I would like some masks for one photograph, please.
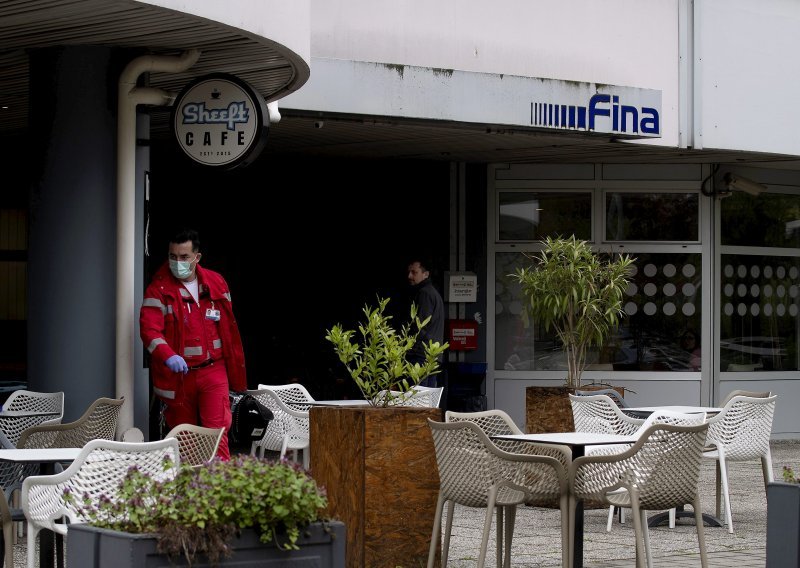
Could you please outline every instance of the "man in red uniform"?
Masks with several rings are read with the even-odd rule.
[[[224,278],[218,273],[198,266],[201,256],[198,234],[190,229],[173,236],[169,244],[169,260],[157,272],[145,292],[140,314],[140,334],[145,347],[151,355],[151,375],[155,394],[166,404],[165,419],[170,428],[183,423],[194,424],[212,428],[225,427],[227,433],[232,421],[228,390],[241,391],[247,388],[243,346],[232,308],[230,291]],[[217,454],[221,459],[230,459],[227,436],[223,434]]]

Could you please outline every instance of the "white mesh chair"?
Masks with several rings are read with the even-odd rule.
[[[430,407],[438,407],[440,403],[441,398],[444,388],[442,387],[428,387],[420,385],[417,385],[411,388],[416,391],[422,393],[427,393],[430,398]]]
[[[695,426],[682,426],[667,424],[655,424],[648,427],[631,447],[618,454],[586,456],[573,460],[569,471],[570,493],[570,519],[574,519],[577,501],[631,508],[633,512],[634,530],[636,536],[637,568],[652,565],[646,514],[647,510],[666,510],[689,504],[693,506],[702,568],[707,567],[703,521],[698,485],[703,451],[709,426],[706,422]],[[570,521],[570,544],[575,540],[575,525]]]
[[[64,522],[86,522],[75,503],[65,502],[64,492],[69,490],[79,504],[87,498],[95,502],[102,496],[113,497],[125,475],[132,466],[158,479],[174,476],[178,467],[165,469],[164,461],[167,457],[177,466],[180,462],[178,439],[168,438],[160,441],[137,443],[130,443],[99,439],[88,442],[71,465],[63,471],[54,475],[29,476],[23,481],[21,499],[22,508],[28,521],[27,568],[34,568],[36,564],[36,539],[41,529],[48,529],[62,536],[67,534],[68,524]]]
[[[704,423],[706,419],[705,413],[684,413],[667,410],[657,410],[651,413],[637,432],[639,434],[644,433],[652,424],[667,424],[687,426],[699,425]],[[606,530],[610,532],[612,527],[615,505],[610,505]],[[674,529],[676,518],[676,508],[669,509],[669,527]],[[614,453],[618,453],[627,448],[623,445],[609,446],[605,454]],[[620,508],[620,522],[624,522],[624,508]],[[597,455],[592,453],[587,448],[587,455]]]
[[[118,417],[125,398],[114,399],[102,397],[97,399],[91,404],[80,418],[73,422],[57,424],[44,424],[26,429],[20,436],[17,444],[18,448],[62,448],[69,447],[80,448],[85,446],[90,440],[99,439],[113,440],[115,437]]]
[[[577,396],[570,393],[569,395],[576,432],[584,432],[603,433],[623,435],[633,435],[644,422],[644,420],[630,417],[623,413],[615,402],[607,395],[587,395]]]
[[[297,410],[298,404],[289,406],[273,388],[263,388],[256,390],[245,391],[254,397],[273,413],[273,418],[269,423],[264,436],[261,440],[253,443],[251,447],[251,455],[258,455],[263,458],[265,450],[280,452],[280,457],[285,459],[287,452],[291,451],[295,462],[299,462],[298,452],[302,452],[302,463],[307,470],[309,466],[309,445],[310,441],[309,428],[309,413],[307,409],[310,405],[306,404],[306,410]]]
[[[562,514],[566,518],[568,501],[566,471],[560,461],[548,456],[509,453],[499,449],[486,435],[477,424],[469,421],[444,423],[428,420],[432,433],[440,481],[440,485],[428,559],[428,568],[434,568],[444,507],[448,506],[447,519],[443,536],[441,566],[447,565],[449,547],[455,504],[486,509],[482,539],[476,568],[484,567],[493,513],[497,515],[497,566],[510,567],[510,554],[517,506],[538,499],[559,502]],[[565,540],[562,544],[563,566],[567,567],[570,555]]]
[[[190,424],[179,424],[167,433],[165,438],[174,438],[178,440],[180,458],[180,462],[196,466],[201,466],[211,461],[215,455],[226,428],[211,428]]]
[[[428,387],[416,386],[407,392],[395,391],[381,391],[377,397],[380,401],[388,398],[388,406],[430,407],[438,407],[442,395],[443,387]]]
[[[583,396],[606,395],[610,397],[620,408],[627,408],[629,405],[621,394],[616,390],[612,388],[607,389],[585,390],[575,390],[575,396]]]
[[[708,420],[709,427],[708,440],[709,449],[704,452],[704,457],[716,460],[716,517],[721,518],[721,497],[724,497],[725,520],[730,534],[734,532],[732,519],[727,468],[729,462],[761,460],[765,489],[768,483],[774,480],[770,448],[769,444],[777,395],[764,398],[760,397],[733,396],[718,414]]]
[[[315,400],[304,386],[298,383],[291,383],[283,385],[275,385],[259,384],[257,389],[269,389],[279,396],[284,403],[292,409],[307,412],[311,403]]]
[[[3,405],[3,412],[0,416],[0,430],[12,444],[16,445],[22,432],[27,428],[43,424],[61,424],[64,412],[64,392],[40,392],[24,390],[18,390],[11,393]],[[39,412],[48,414],[35,415]]]

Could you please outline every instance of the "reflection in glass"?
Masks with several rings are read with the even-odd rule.
[[[665,193],[605,192],[606,226],[606,239],[612,241],[682,241],[697,242],[699,238],[699,195],[695,193]]]
[[[774,193],[762,193],[756,196],[741,192],[733,192],[730,196],[721,201],[722,245],[762,247],[800,247],[800,196]],[[771,272],[771,268],[765,266],[763,270]],[[772,274],[764,274],[768,279]],[[748,264],[752,259],[746,259]]]
[[[720,322],[721,334],[720,345],[720,371],[798,371],[798,341],[797,298],[791,294],[793,283],[790,276],[800,264],[800,259],[792,257],[769,257],[750,255],[722,255],[723,264],[750,266],[749,270],[740,271],[729,275],[723,271],[722,288],[736,287],[745,301],[732,305],[724,302]]]
[[[578,239],[591,240],[591,208],[592,198],[590,192],[555,192],[540,191],[536,192],[499,192],[499,241],[539,241],[546,237],[567,236],[574,234]]]
[[[688,253],[637,253],[632,255],[639,269],[632,278],[634,294],[625,297],[624,310],[626,314],[621,325],[600,352],[596,350],[587,357],[589,364],[611,364],[615,370],[697,371],[700,365],[701,280],[700,254]],[[514,371],[563,370],[566,376],[567,365],[561,345],[552,331],[547,332],[524,313],[517,315],[511,313],[510,306],[522,298],[519,286],[509,276],[516,268],[530,264],[531,260],[521,253],[505,252],[495,254],[496,294],[496,351],[494,364],[496,369]],[[676,271],[670,278],[660,269],[669,263],[679,266],[695,266],[691,280],[687,279],[684,270]],[[694,294],[668,297],[657,292],[668,286],[685,291],[694,289]],[[656,269],[648,277],[642,268],[649,263]],[[694,342],[691,349],[686,349],[690,334]],[[653,296],[646,296],[644,289],[656,291]]]

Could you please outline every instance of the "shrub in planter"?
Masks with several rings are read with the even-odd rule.
[[[172,559],[183,556],[189,565],[200,554],[214,565],[231,553],[231,541],[242,529],[253,528],[259,532],[261,542],[275,542],[278,547],[287,550],[297,549],[297,542],[304,527],[322,519],[321,514],[327,504],[326,492],[300,466],[284,461],[277,462],[239,454],[229,461],[215,460],[205,466],[193,467],[186,464],[179,466],[174,476],[159,481],[132,468],[123,480],[117,494],[93,500],[76,495],[66,495],[67,499],[73,500],[92,526],[130,533],[156,535],[158,552],[167,554]],[[171,463],[166,463],[165,468],[177,467]]]

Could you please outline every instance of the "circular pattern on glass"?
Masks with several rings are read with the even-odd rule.
[[[657,292],[657,286],[653,283],[648,283],[644,286],[643,290],[645,294],[646,295],[650,297],[654,296]]]
[[[629,276],[632,277],[638,274],[639,269],[638,268],[635,264],[633,264],[629,266]]]
[[[685,283],[682,287],[682,292],[685,296],[690,297],[694,295],[696,291],[694,284],[690,283]],[[731,288],[731,294],[732,292],[732,286]]]
[[[772,304],[765,304],[763,307],[763,311],[764,315],[768,317],[772,315],[773,311],[773,307]]]
[[[758,297],[760,289],[758,284],[752,284],[750,288],[750,292],[751,296],[756,297]]]
[[[733,315],[734,311],[733,305],[730,303],[726,303],[723,308],[724,313],[727,317]]]
[[[626,314],[630,316],[634,315],[638,312],[638,307],[635,302],[627,302],[625,305],[624,309]]]
[[[664,275],[668,277],[673,277],[676,273],[676,269],[675,265],[669,263],[664,266],[662,270]]]
[[[724,275],[729,278],[733,276],[734,272],[734,269],[732,265],[726,265],[723,270]]]
[[[740,264],[737,268],[737,274],[739,278],[744,278],[747,274],[747,270],[746,266]]]
[[[791,285],[789,289],[789,293],[790,297],[795,298],[798,296],[798,286],[796,285]]]
[[[695,266],[690,264],[687,264],[682,267],[682,274],[686,277],[693,277],[696,271]]]
[[[729,283],[724,286],[724,294],[729,297],[731,297],[734,293],[734,288],[732,284]]]
[[[509,310],[511,314],[516,315],[521,314],[523,310],[523,306],[521,301],[517,300],[512,300],[509,305]]]
[[[747,311],[747,306],[743,303],[739,303],[737,306],[737,311],[738,315],[742,316],[746,315]]]
[[[760,311],[760,307],[757,303],[753,303],[750,308],[751,315],[754,316],[758,316]]]
[[[759,277],[760,271],[760,267],[756,265],[752,265],[750,271],[751,277],[755,278]]]
[[[676,311],[676,307],[674,303],[670,302],[665,302],[662,308],[663,313],[668,316],[670,316],[674,315]]]
[[[649,263],[645,265],[644,270],[644,274],[648,277],[653,277],[657,273],[657,269],[655,265],[651,263]]]
[[[737,286],[737,295],[740,297],[744,297],[747,293],[747,288],[745,284],[741,283]]]
[[[682,307],[682,313],[686,316],[692,316],[695,312],[695,308],[694,304],[690,303],[685,303]]]
[[[495,293],[499,295],[500,294],[502,294],[505,290],[505,286],[502,281],[496,281],[495,288]]]
[[[784,316],[786,312],[785,306],[782,304],[778,304],[776,308],[776,312],[778,316]]]
[[[669,297],[673,296],[676,292],[676,287],[673,283],[668,283],[663,286],[663,293],[667,296]]]
[[[503,313],[504,309],[502,302],[498,301],[496,301],[495,306],[495,315],[499,315],[499,314]]]
[[[657,308],[655,303],[651,302],[647,302],[644,307],[643,310],[646,315],[653,315],[657,312]]]
[[[763,274],[765,278],[771,278],[773,274],[773,269],[772,267],[768,265],[769,266],[765,266],[763,270]]]
[[[628,284],[625,291],[625,294],[629,296],[634,296],[638,291],[638,286],[633,282],[628,282]]]
[[[793,317],[796,317],[798,313],[798,306],[795,304],[791,304],[789,307],[789,315]]]
[[[776,293],[779,298],[783,298],[786,294],[786,290],[785,286],[781,284],[782,285],[778,285],[776,289]]]
[[[763,295],[768,298],[772,296],[773,292],[772,286],[769,284],[767,284],[763,286]]]
[[[795,265],[789,269],[789,275],[790,279],[794,280],[797,279],[798,275],[798,269]]]
[[[785,267],[781,266],[778,266],[776,270],[776,276],[781,279],[785,278],[786,272]]]

